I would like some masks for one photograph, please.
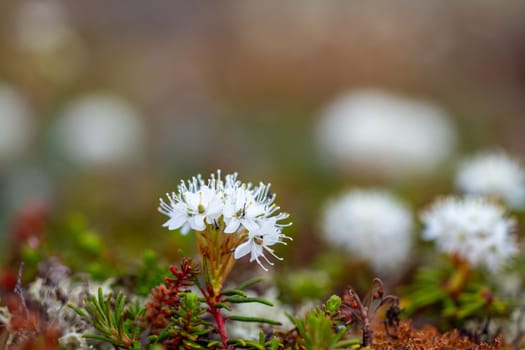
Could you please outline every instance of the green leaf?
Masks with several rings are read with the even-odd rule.
[[[213,305],[215,306],[213,307],[217,308],[221,308],[225,309],[229,311],[233,310],[232,309],[228,304],[224,303],[217,303]]]
[[[237,289],[242,290],[246,289],[264,280],[265,279],[261,277],[257,277],[252,279],[251,279],[241,284]]]
[[[250,340],[249,340],[237,338],[233,339],[229,339],[228,344],[236,345],[236,347],[249,348],[249,347],[254,348],[258,350],[265,350],[265,346],[257,342]]]
[[[275,337],[273,337],[271,342],[270,345],[269,350],[278,350],[279,348],[279,340]]]
[[[72,309],[76,314],[83,318],[89,317],[88,316],[88,314],[83,310],[71,304],[68,304],[68,307]]]
[[[357,338],[355,339],[350,339],[337,342],[336,345],[337,348],[344,348],[356,345],[360,345],[361,341],[362,340]]]
[[[239,289],[234,289],[230,290],[222,291],[221,294],[225,296],[240,296],[245,297],[247,296],[245,292]]]
[[[336,295],[332,295],[328,300],[326,303],[326,310],[332,314],[336,313],[341,305],[342,302],[340,297]]]
[[[253,322],[264,323],[272,325],[282,325],[281,323],[276,321],[264,318],[256,317],[251,317],[236,315],[231,315],[227,318],[233,321],[249,322]]]
[[[214,341],[209,342],[207,346],[208,348],[212,348],[219,345],[220,343],[221,342],[216,340]]]
[[[484,300],[477,300],[479,301],[475,301],[468,304],[461,305],[460,309],[458,311],[457,315],[459,319],[462,319],[469,316],[473,314],[484,307],[486,303]]]
[[[266,300],[261,298],[251,297],[240,298],[238,297],[229,297],[225,299],[232,303],[258,303],[273,307],[275,305],[274,304]]]
[[[113,344],[117,346],[123,347],[124,346],[122,342],[116,340],[108,337],[94,334],[85,334],[81,337],[88,339],[92,339],[102,341],[108,343]]]

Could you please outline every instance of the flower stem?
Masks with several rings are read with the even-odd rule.
[[[222,347],[227,350],[228,347],[228,336],[226,330],[225,321],[220,309],[215,306],[218,302],[222,301],[221,300],[221,295],[215,295],[212,286],[209,286],[207,291],[205,294],[206,302],[209,308],[208,310],[212,315],[215,319],[217,331],[221,339]]]
[[[200,257],[206,286],[200,289],[208,306],[208,311],[214,318],[216,325],[216,330],[220,337],[222,348],[229,349],[228,343],[228,336],[226,330],[225,320],[222,314],[220,307],[215,306],[222,302],[222,290],[223,284],[233,267],[235,260],[233,257],[233,250],[238,245],[241,238],[234,234],[224,234],[223,230],[224,228],[222,222],[218,225],[212,226],[208,226],[206,230],[198,233],[197,239]]]
[[[470,274],[470,267],[468,263],[464,260],[458,257],[454,257],[454,261],[455,269],[452,275],[448,280],[446,284],[446,289],[448,293],[452,298],[456,299],[461,293],[464,288]]]

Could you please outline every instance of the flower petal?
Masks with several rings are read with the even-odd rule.
[[[224,228],[224,233],[228,233],[227,234],[236,232],[238,229],[240,225],[240,220],[237,218],[232,218],[228,223],[225,229]]]
[[[174,230],[179,228],[185,223],[187,219],[184,215],[179,214],[175,214],[177,215],[174,215],[167,221],[163,224],[163,227],[166,227],[170,230]]]
[[[204,221],[204,215],[195,215],[191,220],[191,228],[197,231],[203,231],[206,227],[206,225]]]
[[[235,259],[239,259],[248,254],[251,252],[251,242],[252,241],[248,240],[238,246],[237,247],[234,252],[234,257]]]

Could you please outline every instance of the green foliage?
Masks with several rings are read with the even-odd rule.
[[[112,344],[117,347],[129,349],[141,349],[140,338],[143,330],[138,319],[144,315],[144,310],[137,304],[132,306],[126,303],[126,298],[122,293],[118,293],[115,298],[112,293],[105,299],[100,287],[97,296],[90,296],[85,305],[84,310],[71,306],[77,313],[91,323],[98,332],[98,334],[85,334],[84,337],[98,340]]]
[[[187,293],[179,293],[180,299],[176,309],[172,310],[172,316],[168,325],[158,336],[151,336],[150,339],[152,342],[165,344],[170,348],[182,347],[184,349],[205,349],[209,347],[210,343],[205,336],[209,335],[212,330],[211,323],[203,320],[206,310],[202,307],[199,296],[193,293],[189,292]]]
[[[158,262],[158,257],[156,253],[151,249],[147,249],[143,254],[142,259],[142,263],[137,269],[134,289],[137,294],[143,296],[147,296],[150,292],[152,288],[164,282],[164,278],[165,270]]]
[[[333,315],[334,314],[338,311],[342,303],[341,299],[340,297],[336,295],[332,295],[328,300],[326,303],[326,308],[329,313]]]
[[[416,274],[414,282],[410,287],[406,289],[406,297],[409,302],[405,310],[406,314],[411,315],[424,308],[429,312],[434,311],[435,314],[448,319],[454,322],[468,318],[504,315],[508,308],[508,303],[502,300],[484,283],[477,282],[481,277],[472,272],[467,277],[463,276],[461,281],[456,288],[451,288],[456,281],[458,274],[450,265],[444,264],[437,267],[420,269]]]
[[[56,251],[61,251],[60,255],[67,266],[71,267],[73,271],[79,271],[88,272],[91,278],[100,281],[107,280],[108,278],[115,277],[118,273],[114,259],[115,254],[111,252],[99,233],[91,227],[82,214],[70,214],[67,219],[53,224],[50,229],[51,234],[54,239],[48,241],[46,251],[48,255],[55,254]]]
[[[410,287],[406,289],[404,293],[408,300],[408,304],[405,308],[405,313],[409,315],[424,307],[445,303],[454,303],[443,287],[444,282],[452,272],[451,267],[441,268],[422,268],[417,272],[413,283]]]
[[[322,308],[315,308],[306,314],[305,319],[289,317],[296,327],[297,335],[296,344],[291,347],[291,349],[320,350],[324,350],[347,349],[354,346],[359,346],[360,341],[357,339],[345,339],[347,328],[343,324],[336,320],[338,308],[341,304],[341,299],[336,296],[332,296]]]
[[[241,339],[238,338],[229,340],[228,343],[230,345],[234,345],[236,350],[237,349],[260,350],[277,350],[282,348],[279,341],[277,337],[273,337],[268,341],[265,340],[264,332],[260,332],[258,341],[253,340]]]
[[[460,320],[473,317],[496,316],[504,315],[508,308],[508,302],[504,301],[499,298],[489,289],[481,285],[469,285],[467,289],[458,296],[454,303],[445,304],[442,310],[442,316],[451,317]]]
[[[104,251],[104,246],[100,236],[93,231],[87,230],[78,235],[78,242],[80,249],[89,254],[93,256],[98,256]]]
[[[334,350],[363,348],[360,339],[348,337],[349,331],[346,325],[351,323],[348,318],[342,317],[344,307],[349,308],[346,294],[344,299],[338,296],[331,296],[324,305],[313,309],[302,318],[289,316],[295,327],[290,330],[280,330],[271,327],[282,325],[274,320],[255,316],[233,315],[228,312],[232,310],[231,304],[250,303],[257,303],[273,307],[271,302],[261,298],[248,296],[245,290],[261,280],[253,279],[242,284],[237,288],[226,290],[219,295],[210,294],[210,289],[201,289],[199,283],[200,294],[193,292],[190,288],[194,286],[202,272],[190,259],[184,258],[179,267],[169,266],[173,277],[164,277],[165,282],[151,289],[151,297],[144,307],[138,304],[130,305],[122,293],[104,297],[100,288],[97,296],[90,296],[83,309],[71,307],[97,330],[96,334],[86,334],[84,337],[110,344],[115,347],[133,350],[146,349],[152,350],[161,345],[165,349],[200,349],[295,350]],[[270,326],[260,332],[258,339],[229,338],[224,331],[227,322],[244,322],[264,324]],[[384,299],[381,288],[376,290],[373,298]]]
[[[22,245],[20,249],[21,260],[25,262],[28,266],[37,266],[38,264],[42,259],[42,255],[40,251],[36,248],[34,248],[28,245]]]

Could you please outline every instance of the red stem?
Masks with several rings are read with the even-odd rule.
[[[222,341],[222,344],[225,349],[229,346],[227,344],[228,338],[226,331],[224,319],[219,309],[215,308],[216,307],[211,307],[211,312],[213,315],[216,321],[217,325],[217,329]]]
[[[228,342],[228,336],[226,331],[225,322],[220,309],[215,307],[215,304],[220,301],[220,295],[216,296],[211,286],[208,286],[208,290],[207,293],[203,293],[206,298],[206,302],[209,307],[209,311],[215,319],[217,327],[217,331],[221,338],[223,348],[226,349],[228,348],[227,340]]]

